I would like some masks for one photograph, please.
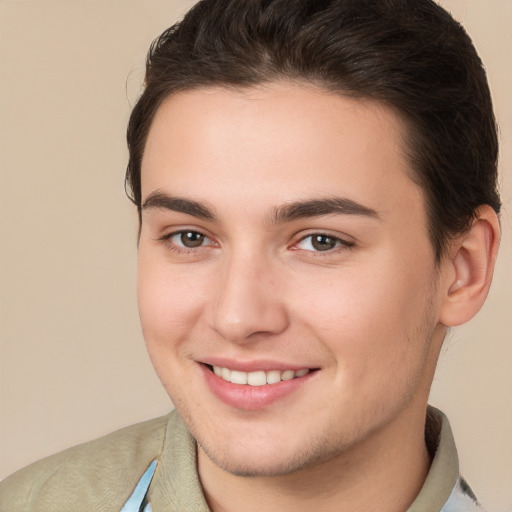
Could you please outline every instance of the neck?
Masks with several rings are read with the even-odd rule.
[[[259,512],[263,510],[278,510],[282,512],[298,512],[315,510],[324,512],[335,511],[352,512],[364,510],[370,512],[394,512],[406,510],[420,491],[429,469],[430,461],[424,439],[425,411],[416,414],[417,408],[411,408],[413,412],[405,411],[399,418],[375,432],[348,452],[343,453],[331,459],[290,474],[273,477],[243,477],[233,475],[221,469],[199,448],[198,455],[199,474],[208,504],[213,512]]]

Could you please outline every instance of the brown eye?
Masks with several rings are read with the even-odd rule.
[[[204,242],[206,237],[202,234],[194,231],[184,231],[179,234],[179,239],[181,243],[184,247],[190,248],[194,248],[202,246]]]
[[[309,251],[314,253],[327,252],[337,250],[344,248],[348,249],[354,245],[352,242],[349,242],[339,237],[324,233],[313,233],[302,238],[298,243],[296,247],[302,250]]]
[[[339,243],[339,239],[327,235],[321,234],[316,235],[311,235],[311,244],[314,249],[318,251],[326,251],[334,249]]]

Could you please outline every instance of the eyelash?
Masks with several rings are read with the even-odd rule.
[[[351,249],[355,244],[340,237],[323,232],[312,232],[302,237],[290,247],[290,250],[302,250],[312,254],[316,257],[325,257],[343,251]],[[207,235],[197,230],[187,229],[172,232],[163,236],[159,239],[168,249],[181,254],[197,253],[206,247],[217,245]],[[334,243],[334,247],[324,250],[301,249],[298,245],[311,238],[310,245],[314,247],[313,237],[323,237],[329,239]],[[183,245],[179,245],[175,242],[172,242],[172,239],[177,236],[182,236],[186,234],[198,235],[203,238],[202,242],[210,240],[211,244],[203,244],[193,247],[187,247]]]

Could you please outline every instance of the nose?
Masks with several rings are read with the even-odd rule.
[[[256,255],[238,256],[233,255],[227,263],[219,277],[215,298],[213,302],[211,318],[212,328],[226,340],[237,343],[245,343],[253,340],[278,334],[286,330],[288,323],[288,316],[283,291],[279,283],[278,270],[266,259]]]

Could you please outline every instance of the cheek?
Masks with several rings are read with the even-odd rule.
[[[150,351],[156,347],[169,348],[174,345],[179,345],[188,334],[200,315],[202,307],[202,291],[198,280],[182,271],[174,271],[172,266],[159,263],[146,256],[144,250],[140,250],[138,262],[137,293],[140,317],[145,340]]]
[[[340,369],[339,378],[348,379],[355,385],[359,385],[385,381],[391,374],[410,373],[421,368],[434,322],[432,315],[432,286],[421,272],[417,273],[398,267],[393,268],[390,261],[384,260],[384,264],[365,265],[364,271],[355,268],[329,279],[308,283],[295,294],[300,297],[301,311],[294,316],[306,319],[307,328],[316,332],[335,358]]]

